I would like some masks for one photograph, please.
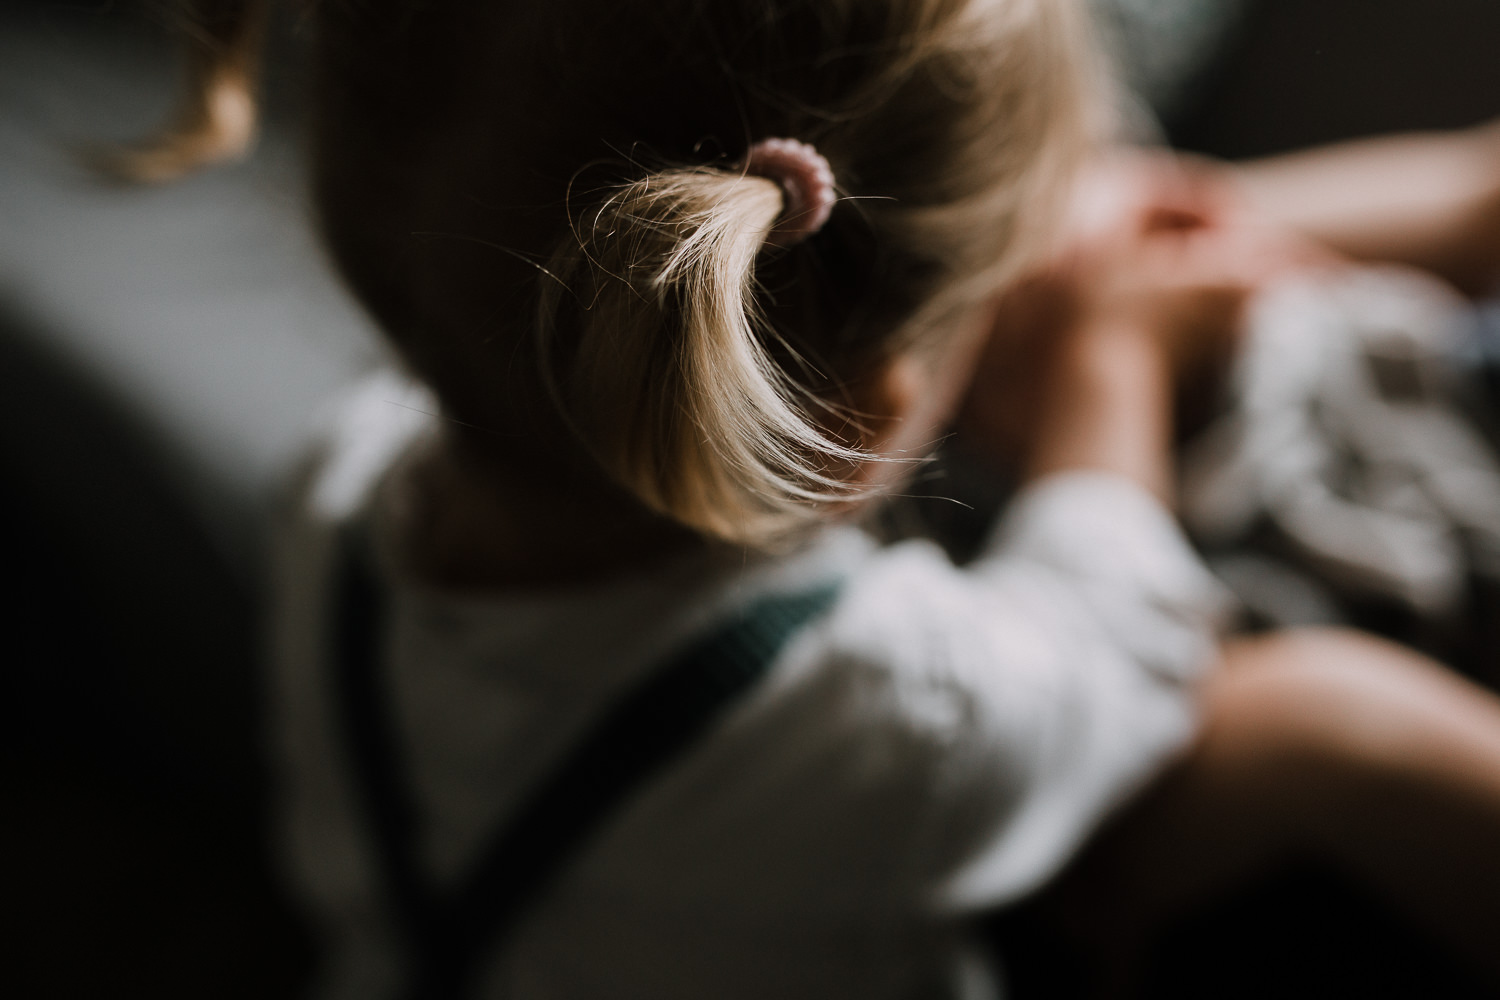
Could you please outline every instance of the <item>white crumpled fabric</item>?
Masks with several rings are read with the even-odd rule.
[[[1206,547],[1223,552],[1264,546],[1269,536],[1281,556],[1341,596],[1390,599],[1426,619],[1440,620],[1460,610],[1469,572],[1500,573],[1500,467],[1487,443],[1456,406],[1453,359],[1473,322],[1471,307],[1443,284],[1411,270],[1372,267],[1299,278],[1263,292],[1251,311],[1241,356],[1231,376],[1229,411],[1188,446],[1182,462],[1182,514],[1189,528]],[[1263,590],[1276,572],[1246,563],[1242,552],[1229,566],[1246,581],[1257,573]]]

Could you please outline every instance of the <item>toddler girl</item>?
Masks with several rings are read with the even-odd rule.
[[[282,540],[277,641],[287,849],[328,944],[322,992],[342,996],[680,997],[993,996],[998,980],[965,938],[967,919],[1035,891],[1190,741],[1200,700],[1209,717],[1194,751],[1096,850],[1118,913],[1158,915],[1233,872],[1295,846],[1331,846],[1381,876],[1389,854],[1346,845],[1364,808],[1395,791],[1442,786],[1431,813],[1500,830],[1500,710],[1407,654],[1352,636],[1282,637],[1220,649],[1214,636],[1227,604],[1170,517],[1171,390],[1258,282],[1296,256],[1265,234],[1146,206],[1084,241],[1090,269],[1058,338],[1023,366],[996,320],[997,297],[1057,239],[1065,193],[1097,130],[1100,84],[1082,12],[1066,0],[563,0],[550,4],[329,0],[315,8],[313,191],[332,257],[414,376],[375,379],[343,404],[302,477]],[[986,400],[1027,400],[1026,484],[976,560],[959,569],[930,543],[876,544],[858,525],[880,497],[905,489],[967,393],[976,437],[1003,448],[1009,431]],[[234,148],[244,137],[257,3],[209,4],[196,105],[177,135],[137,158],[138,172],[162,175]],[[1424,745],[1448,720],[1407,710],[1452,696],[1471,725],[1420,783],[1377,753],[1392,732]]]

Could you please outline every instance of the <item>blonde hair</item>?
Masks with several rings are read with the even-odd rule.
[[[784,203],[776,183],[720,169],[702,167],[661,171],[610,192],[578,222],[577,239],[553,263],[562,282],[549,285],[538,314],[544,375],[576,434],[605,469],[648,506],[720,538],[764,543],[785,532],[789,504],[807,510],[851,493],[844,480],[817,464],[861,457],[808,418],[815,402],[772,357],[766,345],[771,333],[756,301],[755,263]],[[569,316],[572,296],[587,300],[583,317]],[[571,342],[563,343],[562,331],[577,325]]]
[[[1001,287],[1037,252],[1060,188],[1091,138],[1100,81],[1085,15],[1074,0],[682,0],[472,4],[461,0],[372,0],[317,7],[315,187],[328,241],[349,282],[459,423],[480,427],[495,459],[588,484],[607,480],[647,507],[715,538],[767,548],[795,536],[837,504],[864,496],[849,474],[867,455],[846,390],[897,352],[921,346]],[[832,163],[840,199],[822,232],[784,251],[765,241],[784,204],[780,187],[739,167],[749,144],[774,135],[809,141]]]

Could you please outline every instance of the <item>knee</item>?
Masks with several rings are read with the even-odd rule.
[[[1455,679],[1444,667],[1411,650],[1363,633],[1338,629],[1300,629],[1229,643],[1224,650],[1224,668],[1211,679],[1204,692],[1209,724],[1220,721],[1248,727],[1313,748],[1353,750],[1371,754],[1395,751],[1421,727],[1440,721],[1442,706],[1453,698]]]
[[[1372,636],[1345,630],[1320,629],[1290,631],[1232,643],[1224,647],[1225,666],[1205,684],[1203,749],[1246,778],[1264,782],[1268,794],[1280,794],[1289,806],[1320,811],[1384,795],[1444,769],[1443,756],[1500,739],[1500,701],[1421,654]]]

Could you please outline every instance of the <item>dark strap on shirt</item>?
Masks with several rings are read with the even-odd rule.
[[[625,802],[687,751],[735,701],[764,676],[789,637],[831,606],[840,587],[833,582],[802,593],[774,595],[756,601],[652,670],[599,719],[557,767],[528,793],[511,821],[490,838],[474,868],[449,892],[439,892],[423,877],[417,858],[417,814],[409,772],[397,749],[379,650],[386,616],[385,595],[370,565],[369,550],[359,532],[347,531],[338,565],[335,647],[332,656],[359,801],[368,823],[385,887],[412,960],[411,1000],[456,1000],[470,990],[483,959],[499,951],[529,909]]]

